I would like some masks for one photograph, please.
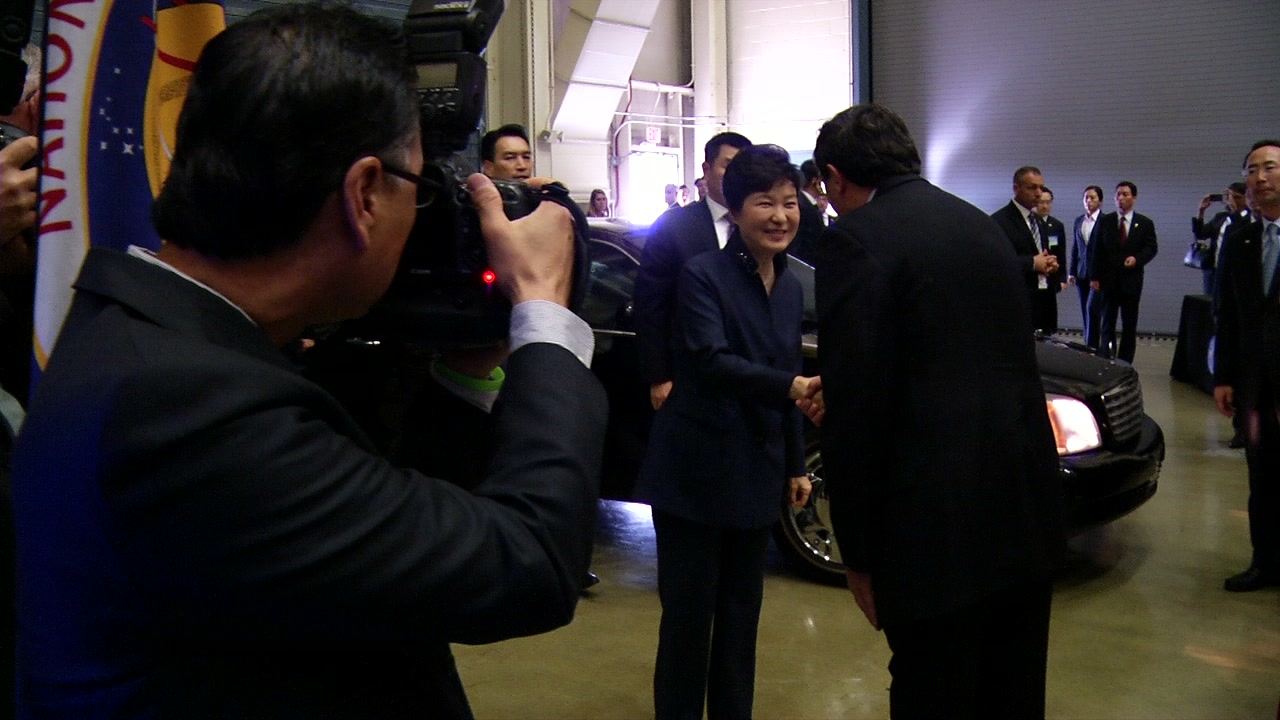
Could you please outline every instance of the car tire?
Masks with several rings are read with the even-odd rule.
[[[823,473],[822,455],[817,441],[809,441],[806,450],[806,469],[814,488],[808,502],[803,508],[794,508],[784,497],[780,510],[780,520],[774,529],[775,540],[780,550],[797,574],[812,580],[834,585],[845,585],[845,570],[834,534],[831,529],[829,505]]]

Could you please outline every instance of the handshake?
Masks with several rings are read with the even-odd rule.
[[[796,376],[793,381],[789,394],[790,398],[794,400],[798,408],[813,422],[815,426],[819,426],[825,413],[825,404],[822,391],[821,376],[808,377]]]

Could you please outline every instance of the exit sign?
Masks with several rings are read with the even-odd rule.
[[[661,127],[649,126],[645,128],[645,137],[647,143],[660,144],[662,140],[662,132]]]

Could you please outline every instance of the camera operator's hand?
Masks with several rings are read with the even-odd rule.
[[[0,244],[6,243],[25,230],[36,225],[36,211],[38,172],[36,168],[22,170],[22,166],[35,157],[38,150],[38,139],[32,135],[14,141],[0,150]]]
[[[497,282],[514,305],[531,300],[548,300],[567,307],[571,291],[574,254],[574,227],[572,217],[566,209],[554,203],[544,202],[531,214],[513,222],[506,217],[500,194],[489,179],[481,174],[472,174],[466,182],[478,213],[491,267],[497,277]],[[533,178],[526,183],[535,188],[552,181],[545,178]]]

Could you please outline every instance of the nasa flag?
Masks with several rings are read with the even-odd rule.
[[[159,248],[160,240],[150,222],[151,205],[168,171],[177,123],[195,62],[206,42],[226,27],[222,1],[156,0],[50,0],[46,32],[43,148],[34,329],[34,359],[37,371],[44,368],[71,303],[72,284],[90,246]]]

